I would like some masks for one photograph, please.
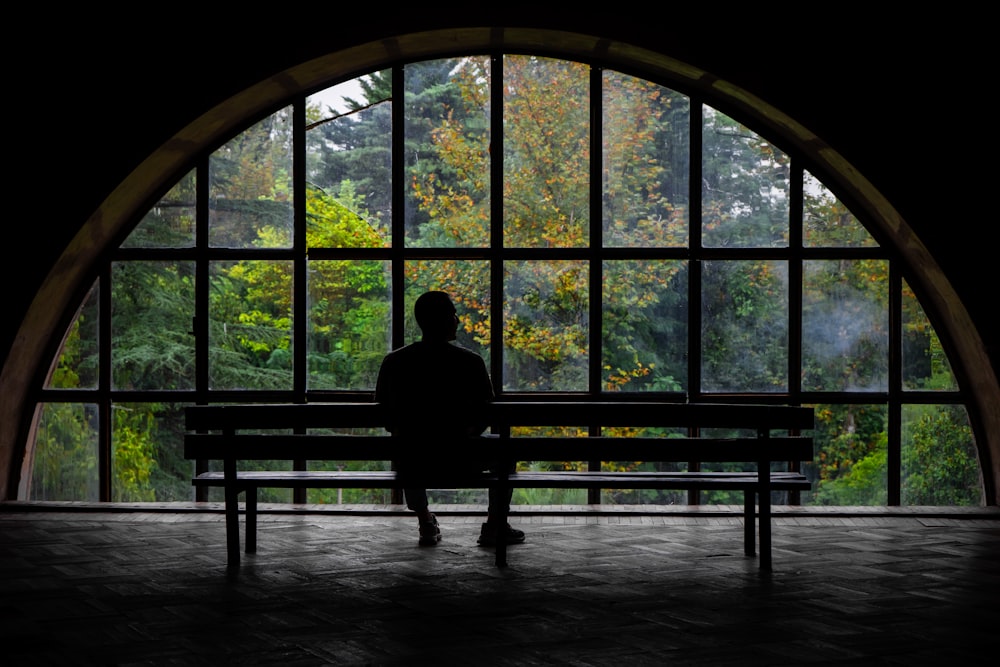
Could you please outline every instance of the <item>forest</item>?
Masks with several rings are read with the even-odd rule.
[[[965,406],[949,401],[902,403],[899,421],[890,420],[891,349],[900,349],[902,391],[947,393],[957,388],[944,350],[912,289],[891,294],[890,259],[861,223],[824,185],[769,141],[721,112],[661,85],[607,69],[596,82],[587,64],[528,56],[505,56],[500,86],[493,81],[498,62],[485,56],[411,63],[402,68],[404,99],[393,99],[393,71],[374,72],[305,100],[305,129],[297,132],[294,105],[275,112],[223,144],[164,195],[124,241],[105,278],[97,281],[75,316],[44,388],[79,391],[84,398],[41,401],[29,456],[31,500],[97,500],[101,465],[109,465],[111,500],[119,502],[192,500],[192,463],[182,457],[183,409],[197,388],[199,358],[206,361],[209,390],[292,394],[299,385],[323,400],[372,391],[382,356],[419,334],[409,315],[416,296],[431,288],[450,292],[462,319],[458,343],[479,352],[489,364],[499,354],[497,393],[622,393],[700,397],[722,394],[816,396],[815,459],[804,466],[814,484],[801,503],[824,505],[887,505],[888,478],[897,465],[903,505],[982,505],[979,464]],[[386,503],[385,490],[310,490],[312,503]],[[602,495],[610,503],[685,504],[684,493],[608,490]],[[583,490],[517,490],[517,504],[586,503]],[[483,490],[440,492],[431,502],[486,502]],[[207,338],[193,335],[199,293],[207,300]],[[890,310],[897,301],[903,340],[890,342]],[[668,437],[674,433],[619,428],[614,435]],[[721,493],[702,492],[701,503],[743,502]],[[642,470],[653,463],[609,460],[604,466]],[[890,424],[900,423],[898,462],[893,462]],[[110,432],[110,461],[101,456],[102,419]],[[393,340],[393,314],[403,313],[404,340]],[[288,502],[291,493],[264,490],[263,502]],[[584,462],[521,462],[522,467],[581,466]],[[326,104],[342,90],[340,109]],[[295,164],[304,164],[304,179],[296,181]]]

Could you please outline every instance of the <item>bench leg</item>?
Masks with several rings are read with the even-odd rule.
[[[507,566],[507,544],[506,539],[497,539],[495,547],[495,566],[502,568]],[[509,507],[504,503],[504,507],[499,518],[498,531],[502,532],[504,527],[507,525],[509,518]],[[499,492],[495,494],[498,497],[506,498],[506,485],[502,484],[498,487]]]
[[[234,566],[238,565],[240,561],[239,530],[239,525],[238,521],[239,517],[239,489],[234,485],[229,484],[225,488],[225,514],[227,546],[227,556],[229,565]]]
[[[744,537],[745,555],[752,558],[756,552],[756,495],[754,491],[747,489],[744,493]]]
[[[246,513],[245,520],[246,542],[245,549],[247,554],[256,553],[257,539],[257,500],[258,491],[257,487],[251,486],[245,489]]]
[[[771,550],[772,546],[771,533],[771,497],[770,474],[769,470],[770,462],[761,462],[759,466],[760,485],[758,493],[759,515],[760,569],[769,572],[772,568],[772,557]]]
[[[772,570],[771,547],[771,520],[770,505],[769,501],[763,501],[760,505],[759,530],[760,534],[760,569],[768,571]]]

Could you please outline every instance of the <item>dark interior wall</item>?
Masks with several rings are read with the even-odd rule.
[[[489,10],[455,3],[436,3],[431,10],[368,13],[307,4],[300,13],[284,5],[276,17],[271,10],[195,24],[201,13],[170,9],[171,16],[38,16],[12,28],[26,38],[13,54],[8,46],[13,86],[7,88],[7,138],[15,141],[6,181],[16,192],[3,245],[2,283],[7,289],[0,345],[5,359],[23,316],[54,261],[85,220],[142,159],[207,109],[263,78],[319,55],[403,32],[459,26],[528,25],[604,36],[665,53],[735,83],[801,122],[839,152],[879,189],[923,240],[955,288],[989,348],[994,368],[1000,367],[992,237],[998,225],[985,175],[990,174],[991,114],[985,97],[992,87],[992,56],[988,60],[987,18],[956,8],[953,17],[800,16],[753,9],[668,12],[668,17],[619,3],[584,16],[581,9],[546,11],[544,2]]]

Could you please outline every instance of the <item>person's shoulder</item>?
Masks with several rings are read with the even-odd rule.
[[[477,359],[482,361],[482,356],[473,350],[453,342],[447,346],[452,349],[454,354],[471,359]]]
[[[394,368],[400,365],[405,365],[420,356],[415,353],[415,347],[416,343],[412,343],[401,347],[397,348],[386,353],[382,359],[381,366],[383,370]]]
[[[394,349],[388,352],[384,357],[388,359],[394,359],[407,356],[414,353],[418,345],[417,341]]]

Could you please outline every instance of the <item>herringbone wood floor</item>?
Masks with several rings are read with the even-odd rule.
[[[0,504],[0,665],[617,665],[924,665],[995,659],[1000,641],[1000,513],[989,510],[957,514],[869,509],[859,513],[778,511],[774,524],[774,572],[766,576],[742,552],[742,523],[737,511],[641,514],[633,513],[515,514],[512,523],[527,530],[528,542],[511,548],[509,568],[495,569],[492,552],[474,545],[481,517],[474,512],[439,513],[445,538],[436,548],[417,547],[415,521],[403,512],[370,511],[263,514],[257,554],[245,556],[237,569],[226,568],[222,514],[184,511],[48,511]]]

